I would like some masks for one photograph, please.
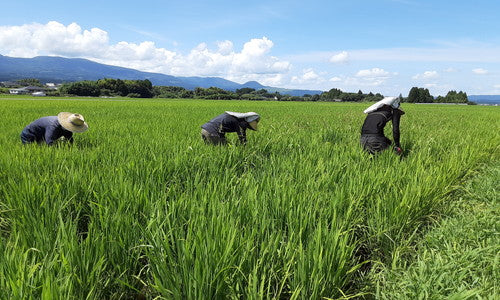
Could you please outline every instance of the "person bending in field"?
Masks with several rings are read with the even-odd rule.
[[[40,118],[27,125],[23,130],[20,137],[23,144],[27,144],[35,142],[41,145],[44,141],[47,145],[51,145],[60,138],[63,138],[73,144],[73,133],[77,133],[84,132],[88,129],[88,125],[85,121],[82,115],[66,112],[62,112],[55,116],[49,116]]]
[[[247,142],[246,135],[246,130],[249,129],[256,131],[260,120],[260,115],[254,112],[241,113],[226,111],[226,112],[214,118],[201,126],[201,135],[203,140],[208,144],[219,145],[223,145],[228,144],[224,133],[231,132],[236,132],[242,145]]]
[[[363,148],[370,153],[374,154],[389,148],[392,143],[384,134],[384,129],[388,121],[392,121],[393,136],[394,142],[394,149],[397,154],[402,154],[402,151],[400,143],[400,119],[404,112],[400,108],[400,99],[396,97],[385,97],[385,98],[369,107],[364,111],[367,115],[361,130],[361,135],[360,142]]]

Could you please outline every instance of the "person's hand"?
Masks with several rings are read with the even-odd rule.
[[[394,152],[395,150],[396,154],[401,155],[403,152],[401,148],[399,147],[394,147]]]

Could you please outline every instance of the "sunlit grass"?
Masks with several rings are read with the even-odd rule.
[[[500,270],[498,265],[500,256],[500,239],[498,235],[500,227],[500,218],[498,214],[500,207],[500,193],[499,189],[500,177],[500,166],[498,162],[490,164],[478,175],[457,191],[457,196],[448,215],[438,227],[428,232],[416,245],[410,259],[400,259],[373,272],[376,299],[497,299],[499,294],[499,286]]]
[[[143,294],[149,297],[196,299],[223,298],[279,298],[306,299],[340,296],[354,292],[352,282],[358,275],[357,270],[368,260],[389,260],[401,244],[450,200],[447,195],[468,171],[479,163],[499,158],[500,127],[498,108],[492,107],[406,105],[402,125],[402,145],[406,155],[402,159],[388,151],[373,159],[359,148],[359,135],[365,104],[173,100],[104,101],[99,99],[67,100],[0,100],[1,154],[0,159],[0,256],[0,298],[36,298],[53,294],[66,298],[120,298]],[[55,115],[61,111],[79,112],[86,117],[90,127],[88,133],[76,134],[74,146],[41,147],[20,145],[19,135],[24,126],[40,116]],[[232,145],[225,147],[208,147],[200,139],[200,125],[226,110],[259,112],[262,116],[259,132],[248,132],[248,146],[238,146],[236,135],[228,135]]]

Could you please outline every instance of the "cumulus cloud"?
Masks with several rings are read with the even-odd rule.
[[[496,88],[500,88],[500,84],[496,84],[492,87]]]
[[[290,71],[291,63],[269,55],[274,43],[266,37],[252,39],[244,44],[241,51],[235,51],[232,41],[220,41],[216,43],[216,49],[212,50],[206,43],[201,43],[187,54],[180,53],[156,46],[154,42],[146,41],[139,43],[132,43],[123,41],[110,45],[108,33],[98,28],[93,28],[89,30],[83,29],[76,23],[72,23],[66,26],[54,21],[44,24],[37,23],[18,26],[0,26],[0,53],[10,56],[19,57],[32,57],[40,55],[45,55],[87,58],[98,62],[152,72],[156,72],[180,76],[224,76],[233,80],[242,82],[248,78],[259,77],[274,83],[283,79],[281,75]]]
[[[381,68],[373,68],[371,69],[364,69],[359,71],[352,77],[348,77],[343,81],[346,85],[354,87],[376,87],[380,86],[384,84],[393,76],[397,75],[399,73],[391,72],[387,71]]]
[[[338,82],[342,81],[342,78],[338,77],[339,76],[335,76],[329,79],[330,82]]]
[[[8,55],[20,57],[30,57],[38,55],[49,54],[55,55],[90,54],[94,52],[101,52],[103,47],[107,47],[109,41],[107,33],[101,29],[95,28],[88,30],[83,30],[77,23],[72,23],[67,26],[54,21],[44,24],[40,24],[36,23],[19,26],[0,26],[0,50],[7,51]]]
[[[233,44],[231,41],[225,40],[227,41],[219,41],[217,44],[218,48],[218,52],[223,55],[229,55],[232,51],[233,53]]]
[[[439,75],[437,71],[425,71],[425,72],[421,74],[417,74],[411,78],[417,80],[424,79],[422,80],[430,79],[434,79],[439,77]]]
[[[383,69],[377,68],[373,68],[371,69],[367,69],[358,71],[356,75],[358,77],[386,77],[390,75],[391,74]]]
[[[484,75],[489,73],[489,71],[482,68],[475,68],[477,69],[473,69],[472,72],[479,75]]]
[[[348,53],[345,51],[343,51],[330,57],[329,61],[333,63],[344,63],[348,61]]]
[[[318,74],[312,69],[304,69],[302,75],[298,76],[294,76],[291,78],[291,82],[295,84],[315,83],[324,82],[325,80]]]

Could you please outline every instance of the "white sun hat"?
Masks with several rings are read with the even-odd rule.
[[[398,109],[400,106],[400,98],[398,97],[385,97],[385,98],[377,102],[366,109],[363,112],[367,114],[373,112],[377,110],[383,106],[386,105],[390,106],[396,109]]]
[[[254,112],[241,113],[237,112],[225,111],[225,113],[226,113],[240,119],[245,119],[245,121],[249,123],[260,119],[260,115]]]
[[[76,133],[80,133],[84,132],[88,129],[88,125],[85,121],[83,115],[67,112],[60,112],[57,117],[59,122],[63,128],[69,131]]]

